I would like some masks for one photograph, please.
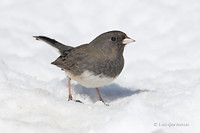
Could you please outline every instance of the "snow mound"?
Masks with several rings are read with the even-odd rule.
[[[160,1],[156,0],[150,1],[145,0],[141,1],[136,0],[130,1],[118,1],[112,0],[108,1],[92,0],[85,1],[43,0],[39,1],[23,0],[2,0],[0,6],[0,41],[1,39],[0,49],[0,132],[7,133],[41,133],[45,132],[52,133],[119,133],[123,132],[128,133],[195,133],[199,131],[200,111],[199,100],[200,102],[200,54],[199,50],[200,18],[199,14],[200,10],[200,2],[197,0],[176,0]],[[108,107],[98,101],[98,97],[95,89],[91,89],[85,88],[73,81],[72,84],[72,94],[75,99],[80,99],[84,104],[67,101],[68,92],[67,83],[64,72],[49,63],[56,59],[59,55],[56,50],[44,43],[34,40],[33,35],[45,35],[56,39],[68,45],[75,46],[89,42],[98,35],[108,30],[121,30],[137,41],[127,46],[124,53],[125,61],[125,67],[119,77],[112,83],[99,89],[103,98],[109,103]]]

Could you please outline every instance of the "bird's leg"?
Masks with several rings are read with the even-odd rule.
[[[99,91],[97,87],[96,89],[97,93],[98,93],[99,99],[100,101],[104,102],[104,101],[101,96]]]
[[[106,104],[101,96],[99,91],[97,87],[96,89],[96,90],[98,94],[100,102],[101,101],[107,106],[109,106],[109,104]]]
[[[71,79],[69,77],[68,79],[68,84],[69,92],[69,96],[68,101],[72,100],[72,97],[70,84]]]
[[[68,84],[69,92],[69,96],[68,101],[72,100],[71,88],[70,84],[71,78],[68,78]],[[73,101],[81,103],[84,103],[82,101],[78,100],[73,100]]]

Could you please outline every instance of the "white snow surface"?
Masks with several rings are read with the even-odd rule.
[[[200,131],[200,59],[200,0],[195,0],[125,0],[121,1],[113,0],[106,1],[96,0],[11,0],[1,0],[0,5],[0,132],[3,133],[113,133],[196,133]],[[32,36],[37,35],[45,35],[53,38],[68,45],[77,46],[81,44],[88,43],[98,35],[109,30],[121,30],[137,41],[126,46],[124,53],[125,61],[125,66],[119,77],[110,84],[99,89],[103,98],[111,106],[106,106],[101,102],[98,101],[98,96],[95,89],[84,88],[74,81],[72,83],[72,93],[74,98],[83,101],[84,104],[68,101],[68,88],[65,73],[56,66],[49,64],[59,56],[56,50],[43,42],[35,40]]]

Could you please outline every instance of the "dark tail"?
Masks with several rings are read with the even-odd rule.
[[[73,48],[74,47],[68,46],[67,46],[61,43],[56,41],[56,40],[43,36],[32,36],[37,40],[41,40],[45,42],[58,49],[61,54],[62,54],[66,51]]]

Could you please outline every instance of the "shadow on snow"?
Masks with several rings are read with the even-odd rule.
[[[122,98],[130,96],[144,92],[149,91],[147,90],[139,90],[141,89],[131,90],[127,88],[123,87],[122,87],[118,85],[113,83],[114,84],[112,84],[99,88],[99,90],[103,99],[107,102],[111,102],[116,100]],[[76,94],[85,95],[89,97],[90,97],[91,101],[94,102],[98,101],[99,99],[98,100],[98,95],[95,88],[86,88],[78,84],[76,85],[72,85],[72,88]]]

